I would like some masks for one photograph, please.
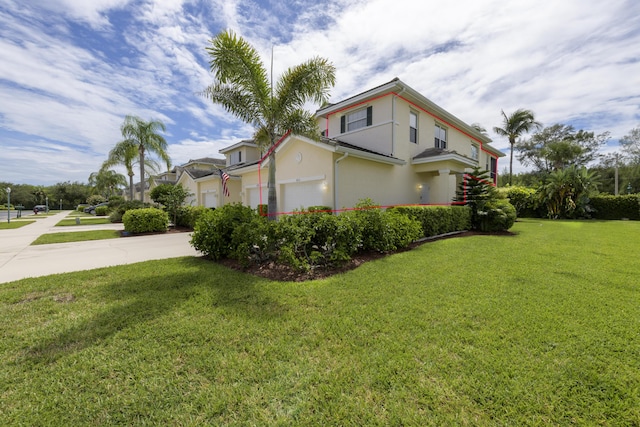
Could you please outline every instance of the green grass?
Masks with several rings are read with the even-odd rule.
[[[83,241],[110,239],[120,237],[120,232],[113,230],[93,230],[91,231],[67,232],[62,232],[50,233],[41,235],[30,244],[33,245],[37,245],[57,243],[63,243]]]
[[[63,219],[56,224],[56,226],[67,226],[84,225],[107,224],[111,223],[108,217],[96,217],[92,216],[86,218],[84,217],[80,218],[80,224],[76,224],[76,219],[72,219],[68,218]]]
[[[640,287],[637,265],[639,222],[572,222],[528,221],[515,224],[515,237],[478,236],[440,240],[366,264],[352,271],[324,280],[302,283],[279,283],[253,277],[198,258],[173,259],[18,281],[0,286],[0,322],[3,337],[0,343],[0,417],[5,425],[342,425],[438,425],[640,425]]]
[[[10,223],[6,222],[0,222],[0,230],[5,229],[14,229],[22,227],[32,223],[36,221],[17,219],[13,219]]]

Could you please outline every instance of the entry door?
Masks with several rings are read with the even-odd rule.
[[[429,203],[430,189],[429,185],[427,184],[423,184],[422,187],[420,195],[420,204],[427,204]]]

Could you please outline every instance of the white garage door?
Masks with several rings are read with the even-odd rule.
[[[247,188],[249,205],[250,207],[255,208],[260,204],[260,193],[258,188]],[[267,188],[263,186],[262,193],[262,204],[267,204],[268,202]]]
[[[217,202],[216,193],[214,192],[206,192],[208,193],[203,193],[203,196],[204,206],[209,208],[213,207],[217,207]]]
[[[283,208],[283,212],[290,212],[296,209],[307,208],[310,206],[315,206],[322,205],[322,190],[321,185],[322,181],[308,181],[310,182],[294,183],[290,183],[282,185],[282,200],[280,204]]]

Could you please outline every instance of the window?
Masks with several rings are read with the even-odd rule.
[[[349,132],[366,127],[372,125],[372,108],[370,105],[369,107],[358,110],[347,114],[341,117],[341,133]]]
[[[417,114],[413,112],[410,112],[409,123],[409,130],[410,142],[418,144],[417,134],[418,118]]]
[[[441,149],[446,149],[447,147],[447,140],[446,129],[436,124],[435,127],[435,147]]]
[[[491,157],[490,161],[491,163],[490,175],[492,180],[493,180],[494,184],[497,184],[497,158]]]
[[[479,150],[477,145],[476,144],[472,144],[471,147],[471,157],[472,159],[477,161],[479,158]]]

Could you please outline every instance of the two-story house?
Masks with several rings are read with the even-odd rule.
[[[457,186],[465,172],[476,166],[489,170],[495,180],[497,176],[497,159],[505,154],[490,146],[491,139],[435,104],[397,78],[387,83],[344,100],[321,108],[316,114],[323,137],[319,142],[295,135],[287,135],[278,142],[276,149],[276,185],[280,213],[304,207],[320,205],[339,209],[353,207],[360,199],[369,198],[382,205],[417,204],[448,204],[452,202]],[[220,151],[227,159],[227,171],[232,176],[239,177],[241,181],[239,196],[242,203],[254,207],[267,201],[267,178],[268,158],[262,158],[257,146],[250,141],[243,141]]]

